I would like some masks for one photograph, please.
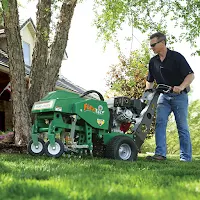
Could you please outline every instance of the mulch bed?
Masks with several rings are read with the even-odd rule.
[[[27,147],[26,145],[22,146],[18,146],[14,144],[4,143],[0,143],[0,153],[23,153],[21,154],[27,153]]]

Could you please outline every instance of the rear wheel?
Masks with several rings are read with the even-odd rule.
[[[105,156],[108,158],[120,160],[134,161],[137,160],[138,151],[137,150],[136,146],[134,142],[130,137],[126,136],[116,136],[107,144],[105,152]]]
[[[57,139],[55,139],[55,147],[53,147],[51,146],[49,140],[45,145],[45,154],[50,157],[60,157],[64,152],[64,145],[61,140]]]
[[[44,151],[44,147],[45,143],[42,139],[38,138],[38,145],[34,145],[33,140],[30,140],[29,144],[28,145],[28,153],[34,156],[39,155],[43,155]]]

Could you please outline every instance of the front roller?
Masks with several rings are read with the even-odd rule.
[[[44,147],[45,143],[42,139],[38,138],[38,143],[37,147],[35,144],[34,146],[33,140],[30,140],[30,141],[28,145],[28,150],[29,154],[33,155],[34,156],[39,155],[43,155],[44,151]]]
[[[107,144],[105,152],[105,157],[113,159],[121,160],[132,161],[138,160],[137,159],[138,152],[135,144],[132,138],[131,138],[127,136],[120,135],[115,137]]]
[[[50,157],[55,157],[57,158],[61,156],[64,152],[64,145],[61,140],[60,140],[56,138],[55,140],[55,144],[53,147],[50,143],[50,142],[49,140],[46,144],[45,142],[45,149],[44,147],[45,153],[46,155]]]

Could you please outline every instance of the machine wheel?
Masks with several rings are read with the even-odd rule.
[[[28,149],[28,153],[34,156],[39,155],[43,155],[44,151],[44,147],[45,143],[42,139],[38,138],[38,145],[37,149],[33,142],[33,140],[30,140],[30,141],[27,148]]]
[[[122,135],[114,137],[108,144],[107,144],[105,152],[105,156],[108,158],[120,160],[134,161],[137,160],[138,151],[137,150],[136,146],[134,142],[130,137],[126,136],[120,136]]]
[[[51,147],[49,140],[45,145],[45,154],[50,157],[56,157],[56,158],[61,156],[64,152],[64,144],[60,141],[62,140],[56,139],[55,140],[55,149],[53,149],[52,145]]]

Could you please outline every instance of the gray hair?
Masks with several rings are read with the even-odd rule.
[[[150,36],[150,39],[152,39],[156,37],[156,38],[160,41],[164,40],[165,42],[165,46],[166,44],[166,35],[160,32],[157,32],[153,34]]]

